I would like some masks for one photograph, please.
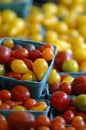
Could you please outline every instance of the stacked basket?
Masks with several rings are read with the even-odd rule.
[[[31,111],[27,110],[27,112],[31,112],[32,113],[36,116],[41,115],[39,114],[47,115],[49,111],[50,105],[49,106],[49,101],[48,101],[42,98],[45,98],[46,93],[47,81],[50,73],[53,67],[55,57],[57,53],[57,50],[55,46],[54,48],[54,55],[52,60],[50,61],[48,69],[43,77],[41,81],[36,81],[22,80],[18,80],[10,77],[4,76],[0,76],[0,83],[1,89],[5,89],[10,90],[12,89],[12,86],[18,85],[22,84],[20,85],[24,85],[30,90],[31,94],[31,97],[36,99],[37,101],[42,100],[46,102],[48,106],[47,110],[45,111],[33,111],[33,110]],[[29,40],[24,40],[12,38],[10,38],[15,44],[15,45],[19,44],[17,45],[22,45],[23,47],[27,44],[31,44],[35,45],[36,48],[41,46],[45,44],[43,43],[36,42]],[[4,114],[7,118],[9,114],[13,112],[13,110],[0,110],[0,113]],[[4,38],[0,40],[0,45],[2,46],[4,41],[9,38]],[[42,93],[44,89],[46,90],[44,91],[46,92]]]
[[[0,2],[0,11],[7,9],[11,9],[17,13],[19,17],[23,17],[23,18],[27,16],[29,12],[30,8],[31,4],[32,6],[33,0],[30,0],[18,1],[13,0],[13,2]]]

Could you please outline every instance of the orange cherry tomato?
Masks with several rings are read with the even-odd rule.
[[[50,61],[51,61],[54,55],[54,51],[53,53],[52,49],[49,48],[45,48],[42,52],[42,56],[45,60]]]
[[[10,106],[8,104],[4,103],[0,105],[0,110],[10,110]]]
[[[29,110],[30,108],[35,106],[37,103],[37,101],[35,99],[31,98],[30,98],[26,100],[24,104],[25,108]]]
[[[37,129],[39,127],[45,126],[50,127],[50,125],[51,121],[50,121],[49,117],[48,117],[45,115],[40,115],[36,118],[36,122],[35,120],[36,124]]]
[[[4,101],[9,100],[12,98],[11,92],[8,90],[4,89],[0,91],[0,100],[4,102]]]

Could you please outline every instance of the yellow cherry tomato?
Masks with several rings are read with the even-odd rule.
[[[49,76],[48,81],[49,84],[55,83],[59,83],[61,80],[61,78],[59,74],[56,70],[57,69],[52,69],[52,70]]]
[[[11,110],[20,111],[25,111],[27,109],[23,106],[15,106],[11,108],[13,109]]]
[[[35,60],[33,64],[33,70],[37,77],[37,78],[39,81],[42,80],[42,79],[47,71],[48,69],[48,64],[46,60],[42,58],[39,58]]]
[[[12,71],[17,73],[22,74],[28,73],[32,74],[32,73],[28,68],[24,62],[25,61],[23,61],[19,59],[17,59],[13,60],[13,62],[11,63],[11,67]]]

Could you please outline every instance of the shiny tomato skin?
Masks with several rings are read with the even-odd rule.
[[[24,102],[25,101],[29,98],[30,98],[31,94],[30,95],[30,91],[26,86],[22,85],[18,85],[14,86],[11,90],[12,98],[14,101],[20,101]]]
[[[72,94],[72,87],[70,83],[65,82],[61,82],[59,86],[59,90],[64,92],[68,94],[68,95]]]
[[[34,128],[35,126],[35,119],[34,115],[33,115],[30,113],[28,113],[23,111],[21,112],[22,111],[17,112],[19,111],[12,113],[8,118],[8,123],[12,130],[16,129],[15,130],[17,129],[18,130],[22,129],[27,130],[31,128]]]
[[[9,126],[8,127],[8,122],[6,118],[3,114],[0,114],[0,130],[11,130]]]
[[[73,94],[76,95],[82,94],[86,94],[86,76],[84,75],[79,75],[76,77],[75,78],[72,83]]]
[[[9,47],[4,46],[0,46],[0,64],[3,64],[8,62],[11,56],[11,49],[7,48]]]
[[[4,90],[0,90],[0,100],[4,102],[7,100],[10,100],[12,97],[11,92],[9,90],[3,89]]]
[[[29,59],[25,58],[23,59],[22,59],[27,66],[32,72],[33,69],[33,61]]]
[[[68,124],[71,123],[72,123],[72,121],[75,115],[73,111],[71,110],[66,110],[63,114],[63,116],[67,124],[68,122]]]
[[[0,110],[10,110],[10,106],[8,104],[4,103],[0,105]]]
[[[57,91],[55,92],[51,95],[50,102],[51,107],[52,107],[58,110],[58,111],[62,111],[61,112],[67,109],[69,105],[69,100],[68,95],[64,92],[61,91]]]
[[[49,90],[50,94],[51,94],[59,90],[59,83],[53,83],[49,85]]]
[[[42,54],[40,50],[35,49],[35,50],[30,51],[29,54],[29,59],[32,59],[30,60],[35,61],[37,59],[42,57]]]
[[[23,48],[18,48],[20,49],[13,50],[11,54],[11,56],[16,58],[19,59],[28,58],[29,53],[27,49]]]

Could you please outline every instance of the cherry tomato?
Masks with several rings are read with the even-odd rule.
[[[85,123],[82,117],[80,116],[75,116],[72,121],[71,125],[75,128],[77,129],[80,128],[85,128]]]
[[[8,123],[12,130],[16,129],[15,130],[17,129],[18,130],[22,129],[20,130],[24,129],[25,130],[26,129],[27,130],[31,128],[34,128],[35,126],[35,119],[34,115],[33,115],[30,113],[29,113],[22,111],[15,111],[17,112],[13,112],[10,116],[9,114],[8,121]]]
[[[0,110],[10,110],[10,106],[8,104],[4,103],[3,102],[0,106]]]
[[[44,111],[47,110],[48,106],[46,102],[44,101],[38,101],[36,105],[30,108],[30,110],[40,111]]]
[[[65,80],[63,79],[66,78],[67,76],[71,76],[69,74],[65,73],[64,73],[60,75],[61,77],[61,81]]]
[[[46,60],[42,58],[39,58],[35,60],[33,64],[33,70],[37,77],[37,78],[39,81],[42,80],[43,76],[44,76],[48,69],[48,64]],[[40,70],[39,68],[40,66]]]
[[[66,110],[63,114],[63,116],[67,124],[68,122],[68,124],[71,123],[72,123],[72,121],[75,115],[73,111],[71,110]]]
[[[23,46],[19,44],[18,44],[14,45],[14,46],[13,50],[20,49],[18,48],[23,48]]]
[[[61,112],[67,109],[69,105],[69,100],[68,95],[64,92],[61,91],[57,91],[55,92],[51,95],[50,102],[51,107],[52,107],[58,110],[58,111],[62,111]]]
[[[49,85],[49,90],[50,94],[51,94],[59,90],[59,83],[53,83]]]
[[[66,126],[66,122],[64,118],[61,116],[58,116],[54,117],[51,121],[51,127],[55,127],[54,126],[57,122],[62,123]]]
[[[40,127],[45,126],[50,127],[50,121],[49,117],[48,117],[44,115],[39,115],[36,119],[36,124],[37,128]]]
[[[44,48],[46,49],[43,49],[42,54],[42,56],[45,60],[50,61],[51,61],[54,55],[54,51],[53,53],[52,49],[48,48]]]
[[[29,59],[25,58],[23,59],[22,59],[27,66],[32,72],[33,69],[33,61]]]
[[[54,53],[54,46],[51,44],[46,43],[46,44],[43,45],[37,48],[38,49],[42,52],[45,48],[50,48]]]
[[[29,43],[30,44],[26,44],[25,47],[29,52],[36,49],[36,47],[34,45]]]
[[[23,48],[18,48],[20,49],[13,50],[11,54],[11,56],[16,58],[19,59],[28,58],[29,53],[27,49]]]
[[[8,77],[9,77],[17,79],[20,79],[21,78],[21,74],[20,74],[13,72],[8,72],[4,74]]]
[[[55,124],[52,128],[51,130],[66,130],[66,128],[64,124],[60,122],[59,122],[55,123]]]
[[[15,86],[11,89],[12,99],[16,101],[20,101],[24,102],[25,101],[29,98],[30,98],[30,94],[31,96],[30,91],[26,86],[22,85],[17,85]]]
[[[24,74],[23,74],[20,79],[23,80],[28,80],[32,81],[33,79],[33,75],[28,73]]]
[[[59,86],[59,90],[64,92],[68,94],[68,95],[72,94],[72,87],[70,83],[65,82],[61,82]]]
[[[11,92],[9,90],[3,89],[4,90],[0,90],[0,100],[4,101],[3,102],[7,100],[10,100],[12,97]]]
[[[12,110],[17,111],[25,111],[27,109],[25,107],[20,105],[15,105],[17,106],[13,106],[12,109]]]
[[[5,74],[5,68],[1,63],[0,65],[0,76],[4,76]]]
[[[12,71],[16,73],[23,74],[28,73],[32,73],[28,68],[26,64],[25,64],[23,60],[17,59],[16,59],[12,61],[11,66]]]
[[[42,53],[40,52],[41,51],[36,49],[29,52],[29,59],[32,59],[30,60],[35,61],[37,59],[42,57]]]
[[[4,46],[8,46],[7,47],[12,49],[14,47],[14,43],[13,40],[9,39],[6,39],[3,43]]]
[[[24,104],[25,108],[29,110],[29,109],[37,104],[37,101],[35,100],[36,99],[30,98],[26,100]]]
[[[55,83],[59,83],[61,79],[60,74],[56,71],[57,70],[53,68],[48,78],[48,83],[50,84]]]
[[[0,114],[0,123],[2,121],[6,121],[6,119],[4,115]]]
[[[17,102],[10,100],[6,100],[8,101],[3,102],[9,105],[10,107],[11,108],[17,105],[23,105],[23,102]]]
[[[3,64],[8,62],[11,56],[11,51],[8,47],[4,46],[0,46],[0,64]]]
[[[8,123],[4,115],[0,114],[0,130],[11,130],[8,125]]]
[[[65,72],[78,72],[79,70],[79,65],[77,61],[73,59],[68,59],[67,61],[66,59],[62,65],[62,71]]]
[[[74,93],[76,95],[82,94],[86,94],[86,86],[85,88],[86,84],[86,76],[84,75],[79,75],[75,77],[72,83],[73,94]]]

